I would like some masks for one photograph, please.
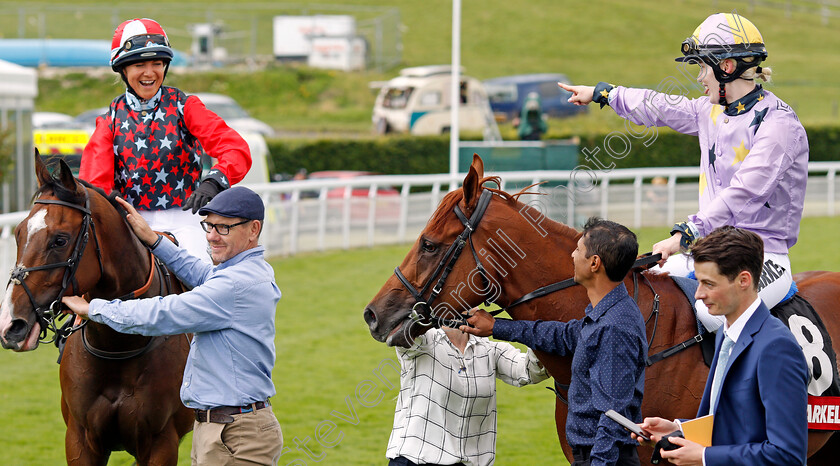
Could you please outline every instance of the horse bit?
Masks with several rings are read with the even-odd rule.
[[[479,259],[474,247],[471,236],[484,215],[493,195],[491,191],[484,189],[469,220],[458,205],[454,206],[454,212],[465,228],[448,249],[430,277],[419,291],[412,285],[397,266],[393,272],[399,280],[414,298],[416,302],[409,317],[414,321],[424,321],[436,328],[443,326],[455,328],[461,325],[467,325],[466,318],[463,314],[459,314],[458,318],[450,320],[433,314],[432,303],[437,299],[448,276],[465,247],[468,243],[485,286],[489,283],[486,272]],[[428,299],[424,299],[424,296],[431,288]],[[439,276],[436,284],[432,287],[432,282]]]
[[[63,315],[61,307],[61,300],[69,286],[72,284],[74,296],[78,294],[78,283],[75,277],[76,271],[82,258],[91,234],[93,235],[101,275],[104,275],[101,252],[90,209],[90,201],[88,191],[84,188],[85,198],[84,208],[79,205],[59,200],[35,200],[35,204],[59,205],[80,211],[83,215],[81,228],[72,253],[66,261],[26,268],[21,266],[14,267],[10,273],[9,283],[22,286],[30,300],[42,329],[39,338],[39,343],[52,343],[63,338],[82,328],[86,324],[87,320],[76,326],[71,326],[73,320],[67,321],[60,329],[57,322]],[[35,298],[25,281],[30,272],[58,268],[65,268],[61,290],[54,301],[47,306],[38,306]],[[54,335],[48,339],[48,331],[52,331]]]

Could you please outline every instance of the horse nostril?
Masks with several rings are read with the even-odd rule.
[[[9,328],[4,337],[7,341],[15,343],[20,342],[24,340],[28,334],[30,328],[26,320],[22,319],[15,319]]]
[[[366,308],[363,315],[364,315],[364,319],[365,321],[369,326],[372,330],[376,328],[377,324],[377,321],[375,313],[369,308]]]

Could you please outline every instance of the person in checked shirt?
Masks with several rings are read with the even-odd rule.
[[[635,235],[623,225],[593,217],[588,221],[572,255],[575,281],[586,288],[590,303],[586,308],[584,318],[567,322],[553,321],[515,321],[493,318],[487,311],[479,310],[467,321],[474,327],[460,326],[461,330],[479,336],[493,336],[497,339],[520,342],[534,349],[555,354],[572,356],[571,379],[568,395],[569,410],[566,422],[567,439],[574,456],[573,466],[620,465],[640,465],[635,442],[621,426],[607,417],[605,411],[612,409],[635,422],[641,421],[641,407],[644,385],[644,372],[647,350],[645,326],[639,309],[622,282],[637,258],[638,246]]]
[[[114,190],[137,209],[154,230],[171,232],[192,255],[209,262],[207,244],[195,213],[221,191],[242,180],[252,164],[250,150],[244,139],[198,99],[172,87],[162,86],[173,55],[166,33],[156,21],[144,18],[125,21],[116,30],[113,37],[110,65],[126,84],[127,91],[113,100],[107,113],[97,119],[95,130],[83,152],[79,177],[109,193]],[[204,150],[219,161],[199,184],[202,168],[200,159]]]
[[[495,458],[496,436],[496,378],[517,387],[540,382],[549,377],[531,350],[523,352],[509,344],[472,336],[455,329],[444,327],[440,329],[431,329],[417,339],[409,349],[397,348],[396,352],[401,364],[400,391],[397,400],[393,426],[386,453],[390,466],[437,465],[459,465],[482,466],[492,465]]]

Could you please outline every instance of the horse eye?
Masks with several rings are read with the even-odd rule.
[[[68,243],[67,238],[60,236],[55,238],[50,246],[52,248],[60,248],[66,246]]]
[[[421,249],[425,252],[429,253],[433,253],[437,250],[437,246],[433,243],[432,242],[427,240],[423,240],[421,244]]]

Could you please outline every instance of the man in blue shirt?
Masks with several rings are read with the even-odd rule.
[[[81,297],[64,297],[63,302],[76,314],[107,325],[120,332],[152,336],[194,332],[180,393],[183,403],[196,411],[191,457],[193,464],[219,465],[246,462],[253,464],[275,464],[282,450],[282,432],[268,400],[276,393],[271,374],[275,361],[275,307],[282,295],[275,282],[273,269],[263,258],[264,248],[258,245],[264,214],[264,206],[258,194],[244,187],[235,187],[221,192],[198,212],[207,217],[200,223],[205,230],[213,266],[206,263],[153,232],[132,205],[117,197],[128,213],[127,218],[139,239],[170,267],[182,282],[193,289],[182,294],[128,301],[93,299],[89,304]]]
[[[639,465],[639,460],[635,445],[628,432],[604,414],[607,410],[612,409],[637,423],[641,418],[641,405],[644,386],[644,372],[647,349],[644,324],[640,311],[622,283],[639,253],[635,234],[622,225],[593,217],[588,221],[573,253],[575,281],[586,288],[590,302],[583,319],[566,322],[552,321],[514,321],[494,318],[481,309],[467,320],[474,327],[460,326],[461,330],[472,334],[519,342],[537,350],[560,355],[572,355],[572,371],[569,392],[569,412],[566,425],[567,439],[573,450],[574,465]]]

